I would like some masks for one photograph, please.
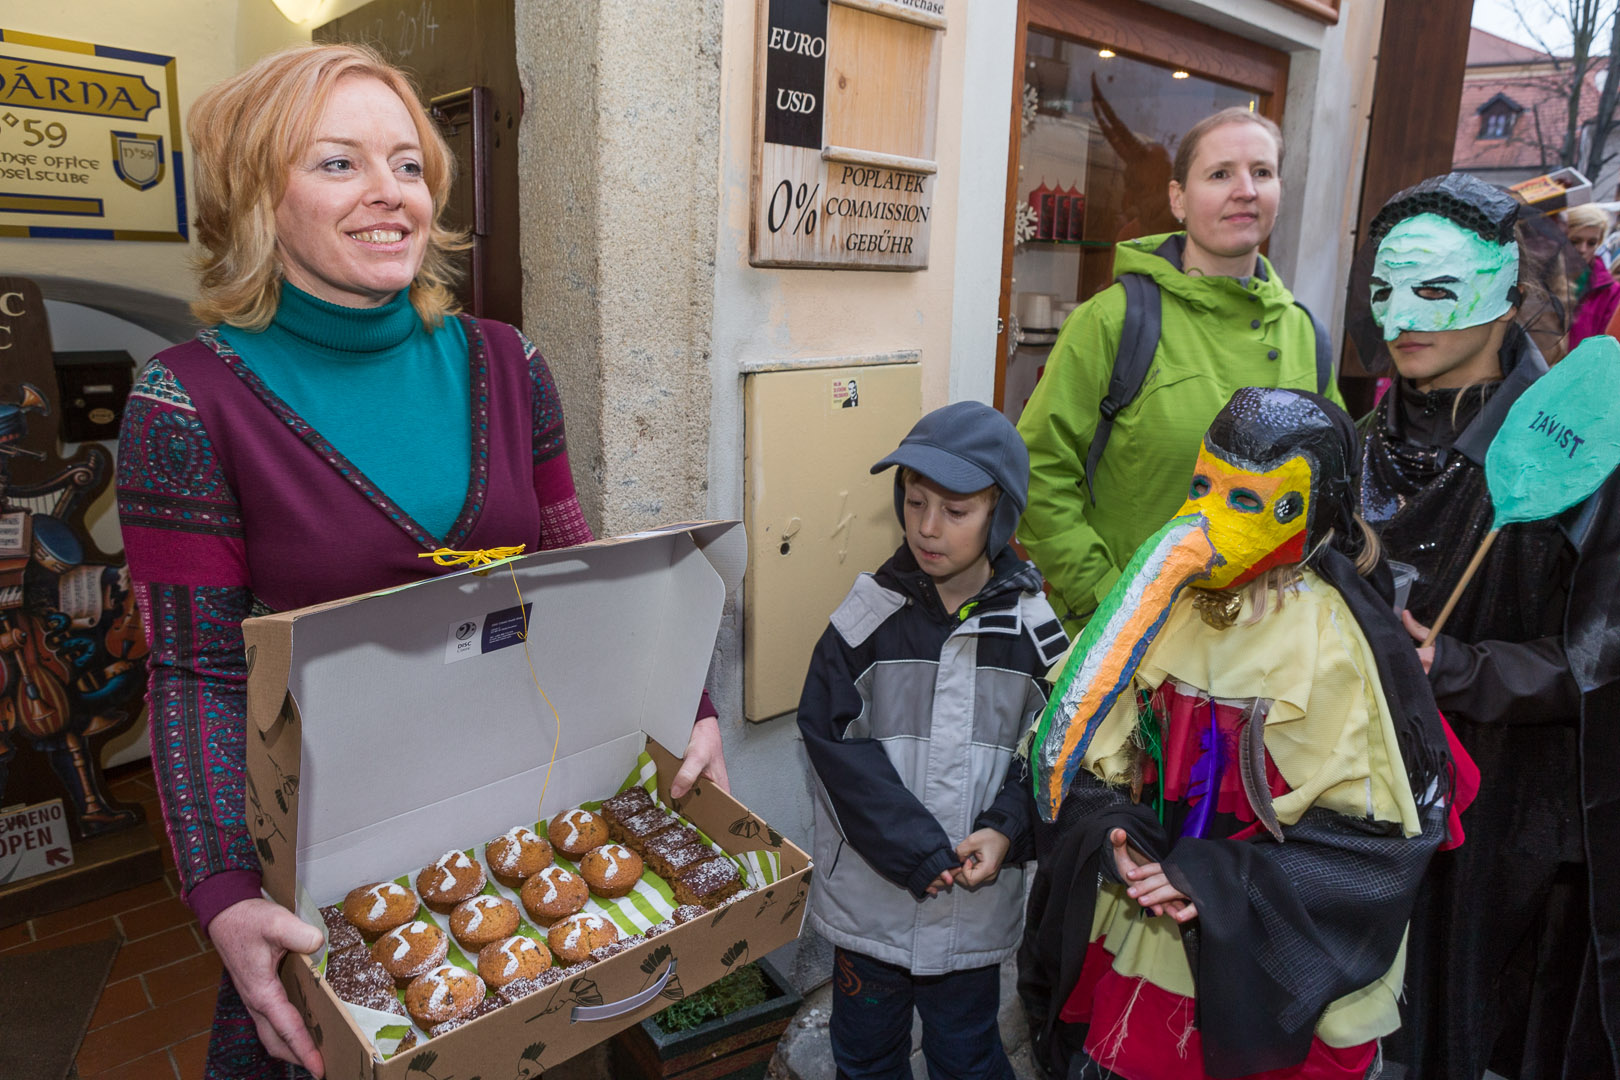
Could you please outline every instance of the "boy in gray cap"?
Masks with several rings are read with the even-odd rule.
[[[1017,950],[1023,918],[1023,861],[1032,855],[1033,795],[1016,745],[1046,702],[1041,678],[1068,644],[1060,623],[1042,595],[1040,574],[1009,545],[1027,499],[1028,454],[1014,426],[997,411],[979,402],[960,402],[926,415],[872,473],[897,465],[895,505],[906,540],[879,570],[859,577],[816,646],[798,709],[798,722],[816,779],[815,855],[818,871],[810,905],[810,921],[836,948],[831,1038],[840,1078],[910,1078],[912,1009],[923,1018],[922,1044],[931,1077],[1011,1078],[998,1030],[999,964]]]

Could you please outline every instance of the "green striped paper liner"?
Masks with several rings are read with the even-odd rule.
[[[647,868],[635,888],[623,898],[607,899],[591,894],[583,911],[610,919],[623,936],[640,935],[653,925],[671,918],[678,904],[668,883]],[[386,1057],[392,1055],[408,1032],[417,1029],[419,1042],[428,1039],[427,1033],[394,1015],[345,1003],[358,1025]],[[681,817],[717,855],[727,856],[737,866],[749,888],[761,888],[775,883],[781,876],[780,854],[756,849],[733,856],[686,818]],[[481,844],[463,852],[485,869],[486,884],[481,893],[505,898],[517,905],[521,918],[515,933],[547,946],[547,931],[528,922],[518,892],[499,883],[489,871]],[[420,903],[415,918],[443,930],[448,940],[446,963],[476,972],[476,955],[466,955],[449,931],[449,915],[440,916]],[[680,815],[658,798],[656,763],[643,751],[616,793],[637,785],[647,790],[656,805]],[[577,874],[577,861],[554,851],[554,862]],[[394,881],[415,893],[414,872],[396,877]],[[312,902],[304,918],[317,926],[325,926]],[[532,822],[527,825],[543,838],[547,835],[547,822]],[[601,800],[580,803],[583,809],[599,811]],[[315,969],[324,973],[326,960],[324,950]],[[301,909],[307,899],[300,888]],[[565,966],[553,956],[556,966]]]

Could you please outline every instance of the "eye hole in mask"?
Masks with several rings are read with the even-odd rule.
[[[1211,489],[1211,482],[1207,477],[1200,475],[1196,475],[1193,479],[1190,489],[1189,498],[1195,500],[1203,497],[1208,494]]]
[[[1264,500],[1257,494],[1251,490],[1239,488],[1232,491],[1228,497],[1228,503],[1231,508],[1242,513],[1260,513],[1264,508]]]

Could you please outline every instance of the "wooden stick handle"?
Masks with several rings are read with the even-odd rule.
[[[1500,532],[1500,528],[1493,528],[1485,537],[1476,551],[1432,626],[1427,637],[1422,643],[1422,647],[1432,646],[1458,603],[1463,592],[1479,568]]]

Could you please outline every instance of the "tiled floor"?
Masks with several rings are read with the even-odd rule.
[[[37,951],[82,941],[117,936],[123,941],[75,1064],[81,1080],[201,1080],[207,1039],[222,965],[202,936],[188,909],[180,902],[170,851],[162,830],[150,766],[142,762],[110,770],[109,781],[117,799],[144,804],[149,825],[160,842],[166,869],[164,879],[0,930],[0,951]]]

